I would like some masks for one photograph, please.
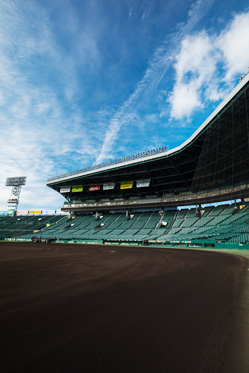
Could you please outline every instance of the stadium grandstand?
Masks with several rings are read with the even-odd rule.
[[[120,243],[168,245],[176,246],[182,244],[194,247],[221,247],[225,244],[231,247],[249,247],[249,86],[249,74],[247,74],[227,97],[188,140],[176,148],[170,150],[165,147],[107,162],[73,172],[53,177],[47,180],[47,186],[64,196],[66,200],[61,210],[68,214],[49,221],[42,217],[40,221],[31,217],[22,217],[19,221],[15,216],[9,224],[8,217],[0,217],[0,236],[10,239],[30,239],[36,230],[42,238],[50,236],[62,241],[106,243]]]

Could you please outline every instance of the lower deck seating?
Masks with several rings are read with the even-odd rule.
[[[225,242],[244,243],[249,243],[249,205],[246,203],[244,208],[237,207],[228,204],[226,205],[213,206],[202,209],[201,213],[194,208],[190,209],[143,212],[136,212],[128,216],[125,212],[121,213],[107,213],[97,216],[93,214],[78,215],[74,217],[64,216],[32,216],[12,217],[0,216],[0,237],[5,238],[17,237],[29,239],[38,231],[37,235],[42,238],[55,237],[64,240],[85,240],[128,241],[140,241],[153,240],[162,241],[185,240],[212,240]]]
[[[0,238],[13,238],[22,236],[31,237],[35,235],[45,228],[51,226],[60,221],[64,220],[66,217],[62,215],[39,215],[35,216],[16,216],[12,217],[6,216],[0,216]]]

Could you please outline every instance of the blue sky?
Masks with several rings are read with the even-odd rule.
[[[248,72],[249,60],[249,10],[248,1],[229,0],[225,2],[210,0],[205,1],[161,0],[72,0],[34,1],[0,0],[0,210],[4,209],[11,190],[5,186],[6,177],[27,176],[27,185],[22,189],[19,210],[38,209],[59,209],[65,201],[60,195],[46,187],[46,178],[104,161],[167,145],[172,149],[187,139],[236,85],[240,76]]]

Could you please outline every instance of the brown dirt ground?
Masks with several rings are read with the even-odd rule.
[[[246,265],[245,259],[238,256],[220,253],[157,248],[60,244],[0,243],[0,372],[7,372],[192,372],[223,372],[226,360],[226,352],[231,350],[231,331],[235,318],[242,276]]]

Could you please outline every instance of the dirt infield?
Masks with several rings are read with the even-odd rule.
[[[0,323],[1,353],[0,372],[183,372],[221,372],[230,370],[225,364],[227,351],[231,354],[231,332],[236,316],[236,309],[241,286],[241,280],[246,267],[246,260],[238,256],[212,252],[136,247],[44,244],[14,243],[0,243]]]

